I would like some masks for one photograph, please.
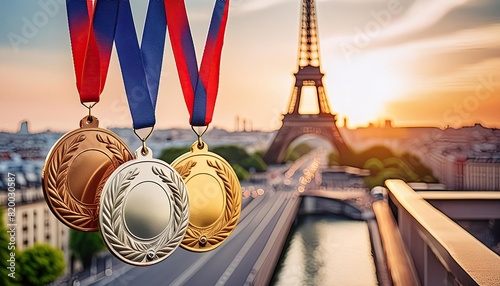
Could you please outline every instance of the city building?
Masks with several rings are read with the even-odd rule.
[[[320,187],[327,189],[338,190],[359,190],[363,189],[366,190],[366,187],[364,183],[364,177],[369,176],[371,171],[365,169],[361,169],[353,167],[347,166],[332,166],[322,170],[321,175],[321,183]]]
[[[423,163],[430,167],[433,171],[434,175],[445,185],[447,189],[456,190],[474,190],[491,191],[500,189],[500,130],[487,128],[477,124],[474,126],[443,130],[439,135],[424,142],[425,148],[420,150],[421,151],[419,155]]]
[[[68,249],[69,245],[69,228],[63,224],[53,215],[45,202],[41,188],[31,188],[15,189],[14,222],[10,217],[8,211],[8,196],[6,191],[0,191],[0,205],[3,206],[3,220],[7,228],[15,228],[16,250],[21,251],[33,246],[36,243],[46,243],[53,246],[58,249],[62,250],[65,256],[66,265],[69,265],[70,258]]]

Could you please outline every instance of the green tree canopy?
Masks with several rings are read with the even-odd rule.
[[[383,185],[386,179],[401,179],[410,182],[423,182],[432,183],[437,182],[430,169],[424,165],[416,156],[406,153],[400,155],[395,153],[390,149],[384,146],[375,146],[361,152],[351,152],[348,154],[343,154],[340,157],[335,154],[329,154],[329,165],[338,165],[351,166],[370,170],[370,175],[364,179],[367,187],[371,188],[375,186]]]
[[[213,152],[219,155],[224,158],[231,164],[240,164],[241,161],[249,157],[249,155],[245,149],[241,147],[234,145],[228,145],[226,146],[219,146],[212,148],[212,152]]]
[[[232,167],[235,172],[236,176],[237,174],[238,179],[242,181],[247,180],[250,178],[250,174],[246,169],[241,166],[237,164],[233,164]]]
[[[69,247],[72,252],[76,258],[80,259],[84,267],[85,268],[90,267],[93,256],[98,252],[106,248],[99,232],[83,232],[70,229],[70,233],[69,242]]]
[[[240,165],[247,170],[252,170],[252,169],[257,172],[265,172],[267,169],[267,165],[259,155],[255,154],[254,154],[247,157],[240,162]]]
[[[177,158],[182,155],[190,151],[190,146],[186,146],[182,147],[175,147],[163,149],[159,157],[159,159],[160,159],[170,164],[171,163]]]
[[[224,158],[233,168],[239,180],[248,180],[250,176],[249,170],[253,170],[257,172],[262,172],[267,170],[267,165],[259,154],[254,154],[250,155],[244,148],[234,145],[227,145],[225,146],[217,146],[213,148],[210,148],[210,151]],[[190,151],[190,147],[186,146],[187,147],[181,147],[167,148],[163,150],[159,158],[170,164],[178,157]]]
[[[285,153],[284,160],[286,162],[290,161],[294,161],[306,154],[310,152],[313,148],[314,147],[312,147],[306,143],[302,143],[292,148],[288,148]]]
[[[48,244],[36,244],[32,247],[28,248],[19,254],[17,271],[22,285],[45,285],[54,281],[64,273],[65,265],[63,253],[62,251]]]

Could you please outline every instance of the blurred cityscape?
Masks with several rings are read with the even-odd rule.
[[[381,127],[372,126],[354,129],[338,128],[353,150],[360,152],[371,148],[383,146],[396,154],[410,153],[414,161],[400,162],[400,169],[413,168],[421,164],[425,164],[436,178],[430,182],[420,181],[408,182],[415,190],[468,191],[477,191],[500,190],[500,129],[486,128],[478,124],[457,129],[449,128],[443,130],[431,127],[394,127],[389,122]],[[45,158],[51,147],[63,134],[50,132],[30,133],[28,122],[23,122],[17,133],[0,133],[0,203],[3,207],[4,223],[8,222],[7,214],[9,173],[15,175],[16,216],[19,224],[16,241],[18,251],[28,248],[39,242],[47,243],[63,251],[67,267],[65,273],[73,276],[80,271],[85,271],[79,263],[70,263],[72,260],[69,248],[69,229],[57,220],[47,207],[41,189],[41,171]],[[323,162],[316,178],[316,188],[351,193],[357,189],[366,194],[370,192],[365,180],[373,170],[369,164],[359,167],[330,165]],[[275,136],[275,132],[247,131],[239,131],[231,132],[219,129],[210,129],[203,139],[212,147],[220,145],[237,145],[250,152],[264,151]],[[242,182],[244,198],[255,198],[270,190],[275,190],[291,184],[286,174],[295,172],[293,165],[286,164],[281,167],[276,166],[263,173],[254,173],[250,179]],[[148,141],[148,146],[152,148],[155,155],[159,155],[166,148],[190,146],[196,139],[191,129],[170,129],[168,130],[156,130]],[[499,235],[494,233],[499,223],[492,220],[483,222],[465,221],[460,222],[462,226],[472,233],[483,243],[495,251],[499,251]],[[335,148],[327,142],[306,137],[293,143],[290,148],[308,143],[329,153]],[[139,142],[131,130],[125,129],[112,129],[130,146],[139,146]],[[107,255],[100,254],[104,262],[99,262],[104,266],[111,257]],[[87,268],[87,276],[92,275]]]
[[[438,179],[442,189],[457,190],[500,190],[500,129],[484,127],[480,124],[458,128],[441,129],[433,127],[392,127],[389,121],[383,127],[370,126],[356,129],[340,128],[342,134],[353,150],[360,152],[375,146],[385,146],[395,154],[410,153],[431,169],[434,176]],[[20,188],[39,188],[41,183],[40,175],[45,158],[51,147],[65,134],[49,132],[30,133],[28,122],[22,122],[17,133],[0,132],[0,190],[7,190],[7,172],[16,174],[16,185]],[[251,153],[267,149],[276,132],[252,131],[229,131],[214,128],[209,130],[204,137],[204,141],[211,147],[230,145],[240,146]],[[170,129],[166,130],[155,130],[147,143],[157,157],[166,148],[190,146],[197,138],[191,129]],[[132,151],[140,146],[140,141],[131,129],[123,128],[110,130],[125,141]],[[333,147],[326,141],[308,138],[301,138],[294,145],[304,142],[316,146],[322,146],[331,151]]]
[[[339,126],[324,87],[324,74],[320,66],[319,38],[316,16],[316,0],[302,0],[297,68],[289,104],[281,118],[281,128],[272,132],[253,130],[253,119],[236,117],[234,132],[211,127],[202,138],[212,151],[217,149],[232,166],[241,181],[241,215],[234,230],[220,246],[211,251],[197,254],[178,247],[167,260],[147,267],[136,267],[121,261],[107,250],[98,232],[85,233],[69,229],[52,214],[43,196],[41,174],[45,159],[51,148],[64,134],[51,132],[31,133],[28,122],[22,122],[16,133],[0,132],[0,203],[3,216],[0,255],[0,285],[270,285],[500,285],[500,130],[477,124],[466,126],[464,108],[470,113],[484,111],[489,98],[496,94],[493,71],[488,75],[483,74],[486,60],[475,55],[488,46],[469,46],[474,55],[442,54],[464,66],[454,66],[442,74],[446,78],[460,68],[479,78],[479,85],[459,104],[454,102],[456,93],[448,102],[456,113],[437,114],[463,128],[395,127],[390,120],[350,130],[347,117]],[[374,18],[363,25],[365,30],[355,27],[354,41],[337,43],[350,67],[335,74],[342,82],[350,79],[340,76],[352,69],[351,85],[365,88],[340,96],[360,115],[376,110],[371,104],[385,105],[394,92],[380,87],[401,82],[398,74],[383,74],[390,60],[399,61],[397,49],[363,66],[357,66],[351,56],[359,54],[368,44],[373,44],[377,52],[384,40],[371,43],[382,31],[395,18],[392,34],[399,34],[401,26],[411,27],[402,45],[424,49],[427,45],[407,41],[409,34],[424,35],[413,27],[426,27],[433,30],[431,40],[456,52],[457,44],[470,39],[475,27],[464,26],[465,10],[453,11],[453,6],[462,8],[463,4],[412,4],[392,1],[370,12]],[[155,157],[167,161],[187,151],[198,138],[191,129],[155,130],[147,142]],[[33,14],[33,24],[24,16],[22,31],[35,32],[60,10],[58,3],[40,1],[41,10]],[[456,27],[472,32],[458,39],[450,37],[462,34],[462,30],[436,37],[436,21],[460,14]],[[450,94],[441,94],[440,77],[433,73],[427,80],[435,92],[431,98],[422,90],[412,90],[425,105],[438,104],[437,95],[442,98]],[[404,55],[403,67],[421,68],[417,61],[436,63],[425,68],[431,70],[447,65],[430,44],[431,56],[423,60]],[[134,151],[142,145],[130,128],[111,128]],[[410,21],[398,26],[398,16],[407,4]],[[479,6],[493,16],[489,6],[473,4],[472,14],[482,16]],[[306,112],[303,104],[308,96],[316,103],[313,112]],[[10,32],[9,39],[23,45],[30,41]],[[457,82],[445,82],[455,91],[453,84],[470,87],[462,82],[465,77],[459,76]],[[479,77],[470,64],[475,61],[481,65]],[[274,17],[288,14],[281,11],[273,15],[273,24],[282,22]],[[492,30],[476,30],[476,34],[489,36]],[[258,62],[259,73],[264,70],[275,72]],[[422,14],[427,14],[429,23],[420,22]],[[354,95],[372,101],[356,102]],[[350,10],[339,10],[351,20]],[[413,108],[412,101],[401,101],[407,107]],[[234,7],[243,6],[267,6],[237,3]],[[271,46],[268,38],[259,48]],[[372,67],[374,72],[357,76]],[[498,46],[492,41],[491,51]],[[267,105],[251,98],[257,104]],[[451,22],[443,21],[448,28]]]

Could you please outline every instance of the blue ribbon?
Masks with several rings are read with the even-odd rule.
[[[138,129],[150,127],[154,126],[156,122],[155,113],[163,56],[166,34],[166,22],[165,9],[163,0],[150,0],[146,17],[141,46],[139,46],[130,4],[128,0],[117,0],[119,3],[118,15],[115,36],[115,42],[117,50],[128,102],[133,122],[133,128]]]
[[[168,28],[174,55],[186,105],[190,114],[190,122],[192,126],[207,126],[211,123],[217,96],[219,81],[219,74],[221,54],[229,7],[229,0],[216,0],[213,11],[199,72],[195,51],[184,0],[165,0],[166,12],[169,23]]]

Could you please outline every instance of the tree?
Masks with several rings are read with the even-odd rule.
[[[233,164],[232,167],[235,172],[235,173],[240,181],[244,181],[249,179],[251,175],[250,174],[246,169],[241,166],[237,164]]]
[[[175,147],[163,149],[159,157],[159,159],[164,161],[170,164],[171,163],[177,158],[186,153],[190,151],[190,147],[188,146],[184,146],[186,147]]]
[[[21,285],[44,285],[54,281],[64,273],[65,265],[63,253],[62,251],[48,244],[36,244],[32,247],[28,248],[19,254],[18,262],[20,266],[17,268],[20,278]]]
[[[251,170],[258,172],[263,172],[267,170],[267,165],[259,154],[249,155],[245,149],[241,147],[233,145],[229,145],[225,146],[217,146],[211,149],[210,151],[224,158],[233,168],[239,180],[248,180],[251,176],[249,172]],[[163,150],[160,156],[160,159],[168,163],[170,163],[183,154],[189,152],[190,147],[181,147],[167,148]]]
[[[328,165],[331,166],[338,166],[340,163],[340,157],[338,153],[332,152],[328,154]]]
[[[405,153],[401,155],[395,153],[387,147],[383,146],[375,146],[361,152],[349,152],[338,158],[334,153],[329,154],[329,165],[338,165],[351,166],[370,170],[370,175],[365,178],[365,185],[370,188],[377,186],[383,185],[386,179],[401,179],[408,182],[425,182],[430,183],[438,181],[433,177],[432,172],[428,167],[424,166],[420,160],[415,156],[409,153]]]
[[[240,165],[247,170],[251,170],[252,169],[256,172],[265,172],[267,169],[267,165],[259,155],[255,154],[253,154],[242,160],[241,159]]]
[[[241,147],[233,145],[228,145],[226,146],[218,146],[213,148],[212,151],[213,152],[219,155],[224,158],[231,164],[240,164],[241,161],[249,157],[249,155],[245,149]]]
[[[95,254],[105,248],[104,242],[103,242],[99,232],[83,232],[74,230],[70,230],[69,247],[72,252],[76,258],[80,259],[85,269],[86,268],[91,266],[92,258]]]
[[[294,161],[313,150],[313,147],[312,147],[306,143],[302,143],[292,148],[288,148],[285,153],[284,160],[285,162]]]
[[[11,271],[7,268],[11,265],[8,259],[10,259],[10,253],[15,249],[9,249],[9,233],[7,232],[3,218],[3,210],[4,209],[0,208],[0,262],[0,285],[13,285],[14,279],[8,276]]]

